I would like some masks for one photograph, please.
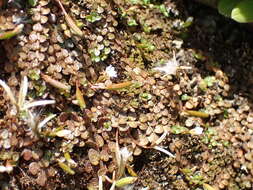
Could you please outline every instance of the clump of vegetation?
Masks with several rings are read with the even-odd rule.
[[[203,15],[208,14],[190,10],[197,4],[191,4],[188,11],[187,1],[157,0],[74,0],[18,0],[0,1],[0,52],[1,75],[0,86],[0,189],[83,189],[96,190],[145,189],[188,189],[205,190],[238,188],[244,190],[252,188],[251,180],[253,171],[252,162],[252,133],[253,113],[247,96],[234,85],[234,76],[245,76],[253,70],[249,64],[252,58],[249,42],[236,42],[236,50],[226,46],[224,31],[218,27],[223,18],[219,14],[205,19]],[[247,85],[252,86],[251,80],[240,86],[248,91]],[[224,61],[229,60],[229,67],[224,68]],[[233,69],[244,63],[237,72]],[[231,29],[225,25],[226,31]]]

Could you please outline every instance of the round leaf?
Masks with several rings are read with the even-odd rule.
[[[253,22],[253,1],[251,0],[243,0],[234,7],[231,14],[231,18],[238,22],[243,23]]]
[[[231,17],[231,13],[233,9],[240,1],[238,0],[220,0],[218,4],[218,9],[219,13],[227,17]]]

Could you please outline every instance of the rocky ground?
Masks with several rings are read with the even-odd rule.
[[[0,75],[0,148],[0,185],[2,190],[13,189],[66,189],[111,190],[115,189],[158,190],[245,190],[253,188],[253,143],[252,76],[253,72],[252,35],[244,25],[240,25],[220,15],[214,10],[191,1],[153,0],[47,0],[33,1],[11,0],[4,6],[5,0],[0,0],[0,27],[0,62],[1,66]]]

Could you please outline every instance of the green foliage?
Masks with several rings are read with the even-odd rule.
[[[91,12],[90,14],[85,17],[87,21],[91,22],[92,23],[93,23],[102,19],[102,18],[99,14],[95,12]]]
[[[152,99],[152,95],[148,93],[143,93],[139,94],[140,99],[145,100],[143,101],[147,101],[151,99]]]
[[[220,14],[222,14],[227,17],[231,17],[231,14],[234,7],[238,4],[240,0],[220,0],[218,4],[218,10]]]
[[[164,4],[160,4],[162,5],[158,5],[157,7],[160,11],[165,17],[169,17],[169,11],[168,13],[167,9]]]
[[[171,127],[171,130],[173,134],[183,134],[188,132],[189,130],[185,127],[179,125],[175,125]]]
[[[184,93],[181,97],[181,98],[182,101],[186,101],[190,99],[191,97],[189,95],[185,94]]]
[[[231,18],[239,22],[245,23],[250,22],[252,22],[253,20],[253,11],[252,13],[253,7],[253,1],[251,0],[245,0],[237,4],[237,6],[233,9],[231,14]]]
[[[229,17],[238,22],[242,23],[246,23],[253,22],[253,1],[251,0],[220,0],[218,4],[218,11],[225,16]]]
[[[129,26],[137,26],[138,24],[135,19],[130,17],[129,19],[128,17],[127,24]]]
[[[155,50],[156,48],[151,42],[147,40],[142,38],[140,41],[142,42],[138,44],[137,45],[138,48],[146,50],[147,52],[151,52]]]
[[[206,180],[200,171],[195,171],[195,168],[184,168],[181,170],[183,174],[184,174],[186,178],[189,182],[190,184],[201,185],[204,183],[205,183]]]
[[[28,0],[29,5],[33,7],[37,4],[37,0]]]
[[[36,69],[31,69],[33,70],[29,70],[28,77],[33,80],[39,80],[40,78],[40,71]]]
[[[210,148],[218,147],[223,146],[227,147],[231,145],[230,144],[229,141],[221,140],[217,140],[219,139],[217,130],[215,128],[209,127],[208,127],[202,139],[202,142],[206,144]]]
[[[91,60],[94,62],[96,62],[105,61],[103,60],[107,59],[108,55],[110,54],[111,50],[109,47],[103,47],[105,46],[99,47],[101,46],[98,47],[90,48],[88,51],[91,57]]]
[[[24,25],[25,24],[20,24],[13,29],[14,30],[6,31],[0,31],[0,40],[10,39],[11,38],[19,34],[23,31]]]
[[[209,88],[207,87],[212,87],[216,81],[215,77],[213,76],[208,76],[206,77],[199,82],[199,88],[203,91],[205,91]]]
[[[213,85],[216,80],[214,76],[208,76],[204,78],[204,81],[207,87],[209,87],[213,86]]]

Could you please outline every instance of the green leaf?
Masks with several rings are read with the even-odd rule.
[[[137,26],[138,24],[134,18],[128,18],[127,22],[128,26]]]
[[[227,17],[231,17],[231,13],[233,9],[240,1],[241,0],[220,0],[218,4],[218,9],[219,13]]]
[[[174,134],[183,134],[189,131],[186,127],[181,126],[177,125],[173,126],[171,128],[172,131],[170,131]]]
[[[206,83],[207,87],[209,87],[213,86],[213,85],[216,80],[214,76],[208,76],[204,78],[204,82]]]
[[[158,9],[160,9],[160,11],[164,16],[169,17],[169,13],[168,13],[167,9],[164,4],[162,4],[158,6]]]
[[[231,14],[231,18],[238,22],[242,23],[246,23],[253,22],[253,1],[251,0],[243,0],[234,7]]]
[[[29,5],[33,7],[37,4],[37,0],[28,0]]]
[[[99,14],[95,12],[91,12],[90,15],[88,15],[85,17],[87,21],[91,22],[92,23],[93,23],[102,19],[102,18]]]
[[[20,25],[16,26],[13,30],[5,32],[0,32],[0,40],[9,39],[17,35],[23,31],[24,25],[25,24],[18,24]]]
[[[182,102],[183,101],[186,101],[190,99],[190,96],[186,95],[188,94],[183,94],[181,97]]]

